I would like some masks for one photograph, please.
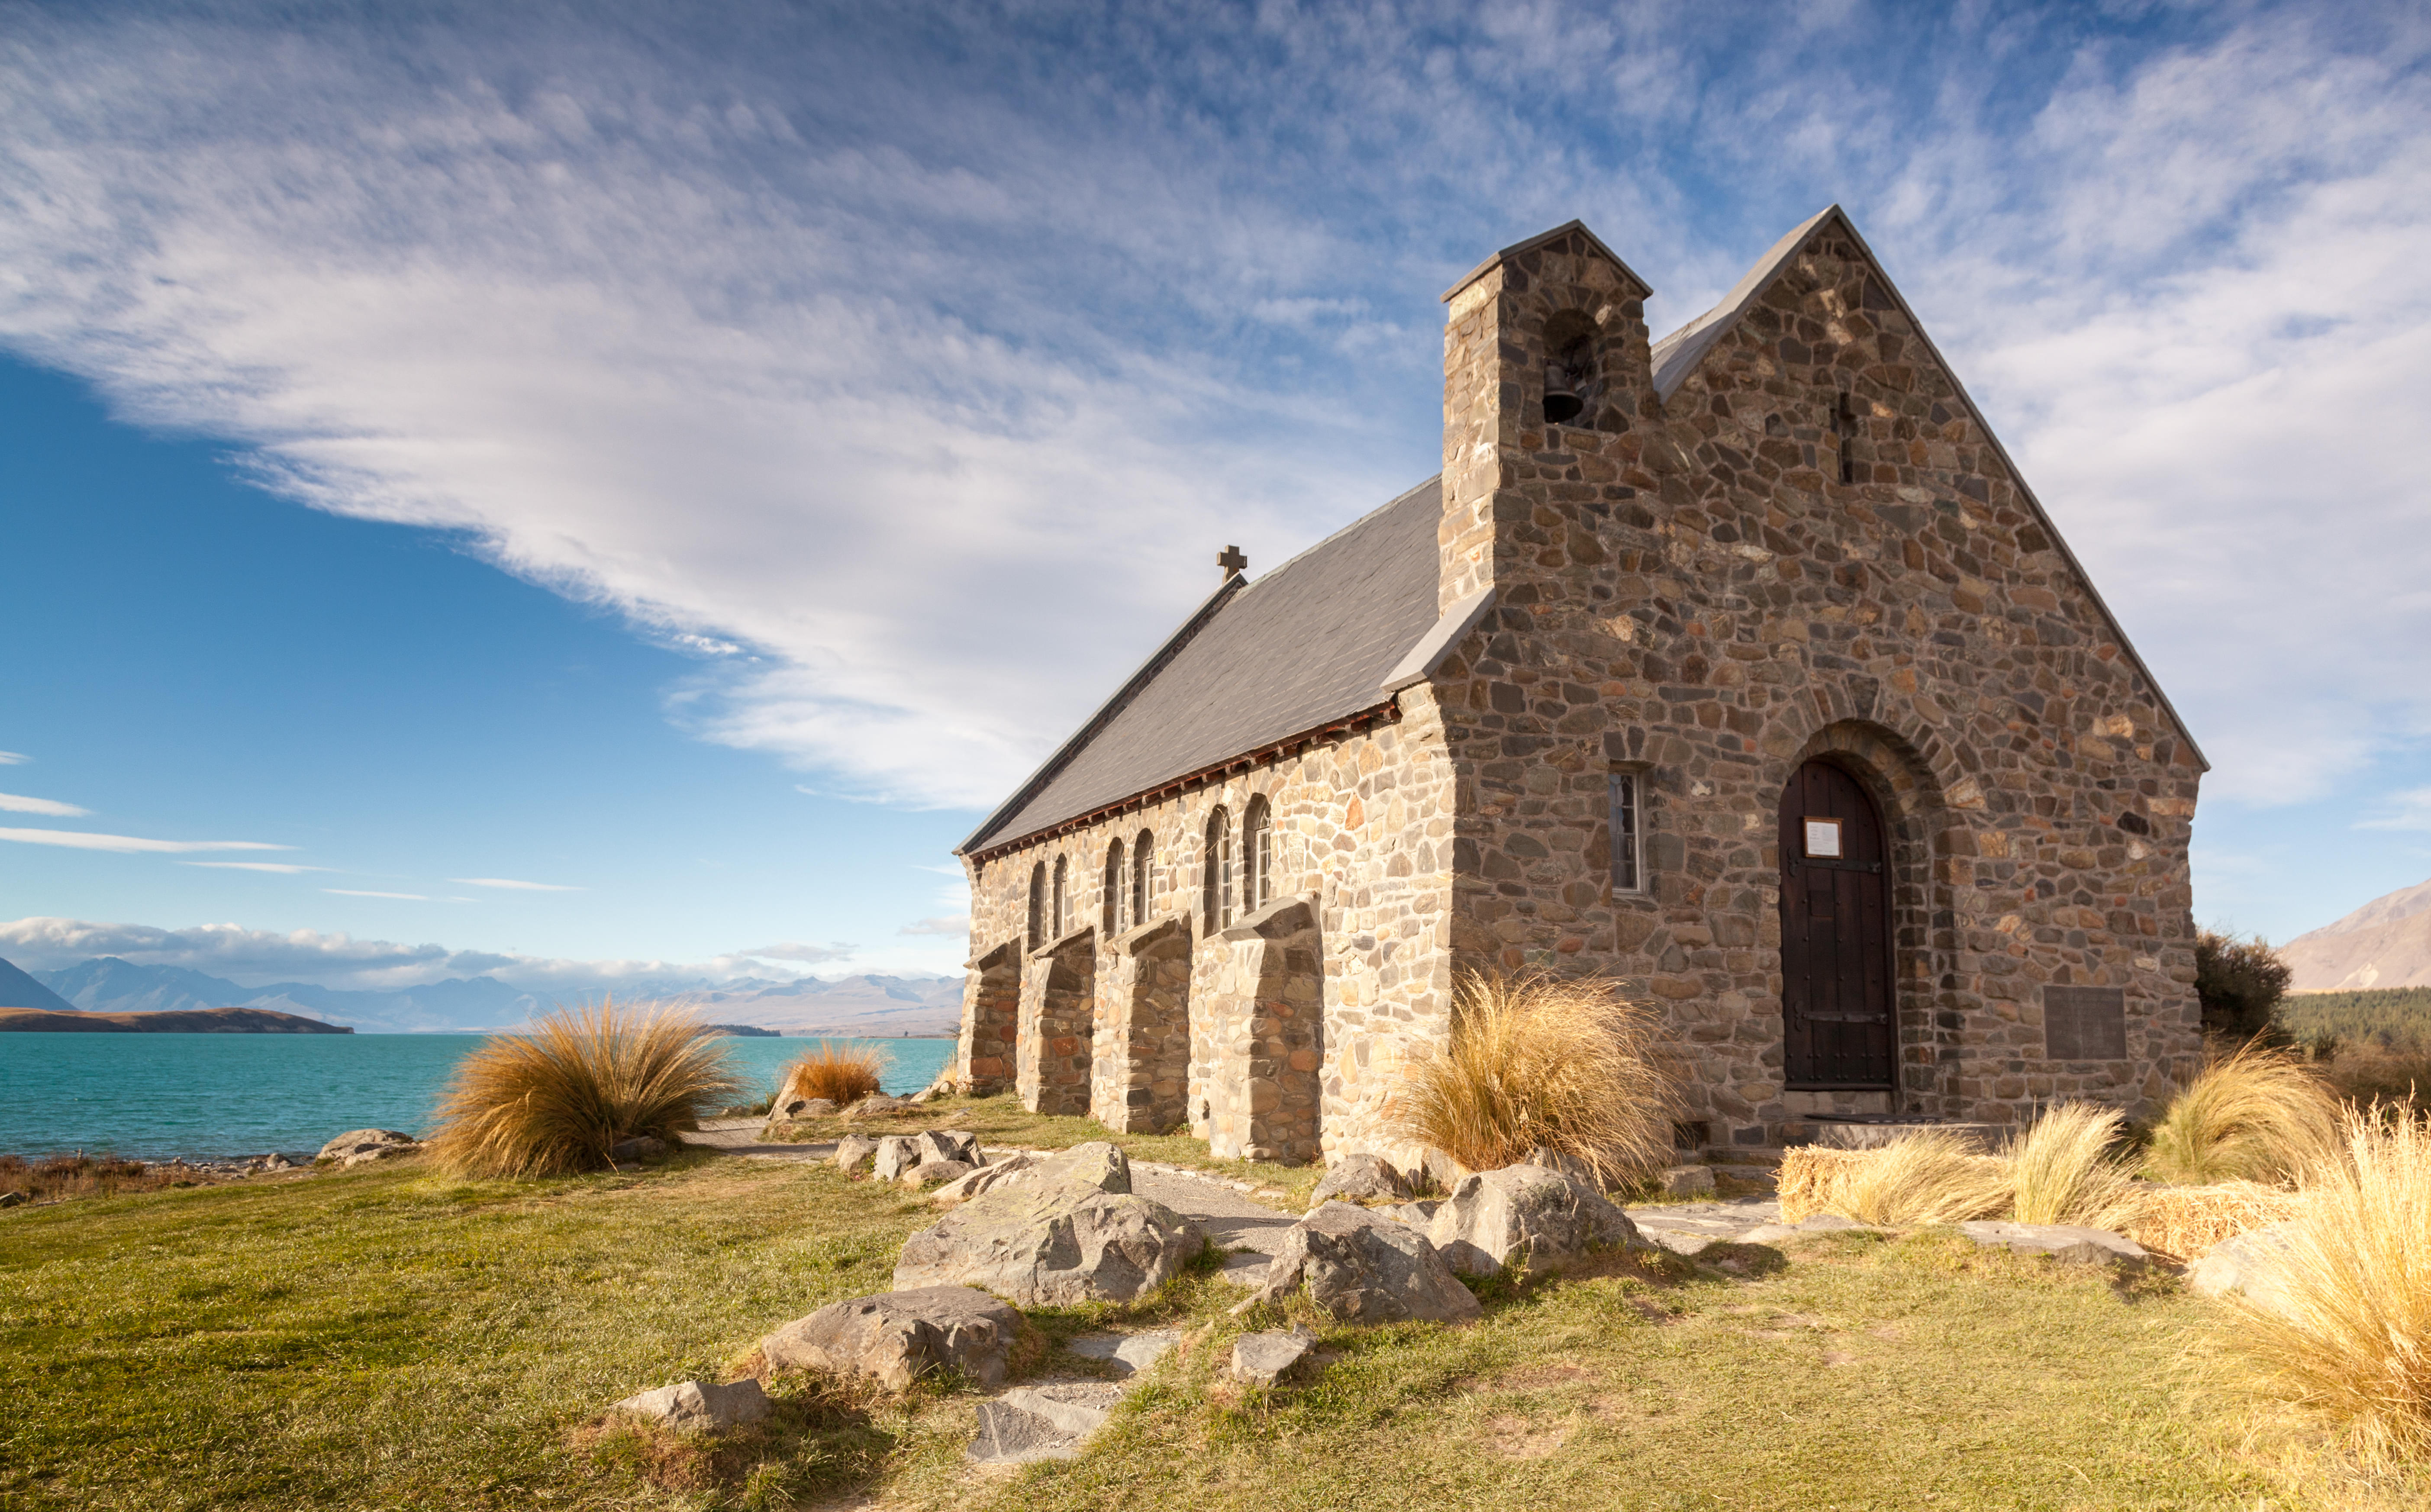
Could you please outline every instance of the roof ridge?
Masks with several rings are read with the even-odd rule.
[[[1657,399],[1667,404],[1711,350],[1788,264],[1791,254],[1824,222],[1835,219],[1853,242],[2005,470],[2037,524],[2044,529],[2114,637],[2204,770],[2211,765],[2186,722],[2066,540],[1957,374],[1844,209],[1836,201],[1777,241],[1718,305],[1653,344],[1652,351]]]
[[[1440,298],[1447,303],[1501,260],[1521,255],[1564,235],[1574,231],[1584,237],[1594,249],[1609,260],[1638,286],[1641,293],[1651,293],[1652,287],[1577,217],[1562,225],[1502,248],[1485,259],[1452,285]]]

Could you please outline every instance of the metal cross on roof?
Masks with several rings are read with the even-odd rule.
[[[1217,560],[1218,565],[1224,569],[1228,578],[1239,575],[1246,570],[1249,561],[1236,546],[1228,545]]]

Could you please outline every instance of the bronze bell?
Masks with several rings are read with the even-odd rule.
[[[1580,413],[1583,408],[1583,401],[1577,393],[1566,365],[1557,362],[1547,365],[1544,405],[1545,419],[1550,424],[1561,424],[1568,422]]]

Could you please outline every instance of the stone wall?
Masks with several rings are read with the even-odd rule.
[[[1579,241],[1557,243],[1493,268],[1453,298],[1447,336],[1445,596],[1494,585],[1497,606],[1434,680],[1460,788],[1453,945],[1464,964],[1615,974],[1670,1016],[1700,1116],[1743,1143],[1772,1142],[1803,1113],[1891,1100],[1790,1091],[1783,1082],[1776,802],[1802,761],[1822,756],[1855,773],[1884,811],[1893,847],[1902,1110],[2017,1121],[2041,1102],[2081,1094],[2148,1112],[2199,1052],[2186,848],[2201,764],[1881,277],[1830,221],[1767,295],[1709,354],[1667,406],[1654,396],[1631,279]],[[2044,1053],[2044,985],[2116,985],[2127,1003],[2128,1054],[2115,1061],[2058,1062]],[[1543,423],[1543,330],[1580,311],[1601,323],[1608,395],[1575,426]],[[1615,897],[1609,877],[1608,773],[1644,773],[1650,891]]]
[[[1387,1145],[1379,1122],[1391,1074],[1414,1041],[1439,1038],[1446,1023],[1450,982],[1449,910],[1453,843],[1452,781],[1431,697],[1422,686],[1402,695],[1400,720],[1317,743],[1249,770],[996,854],[964,859],[972,888],[973,960],[1012,945],[1027,956],[1027,900],[1031,869],[1064,857],[1077,892],[1074,914],[1097,933],[1108,924],[1104,862],[1108,847],[1119,839],[1129,855],[1145,833],[1153,858],[1148,922],[1183,931],[1194,978],[1220,952],[1201,911],[1205,832],[1209,815],[1221,804],[1237,829],[1253,796],[1268,799],[1274,832],[1273,898],[1312,898],[1315,941],[1307,947],[1320,962],[1321,1137],[1326,1153]],[[1094,954],[1092,1102],[1101,1117],[1162,1077],[1131,1063],[1135,1026],[1121,1019],[1138,991],[1140,966],[1125,952],[1134,929]],[[1182,1006],[1195,1038],[1208,1033],[1206,998],[1195,990]],[[1201,1080],[1179,1111],[1202,1127],[1211,1089]],[[980,992],[977,974],[966,990],[965,1047]],[[974,1066],[966,1047],[956,1073],[967,1081]]]

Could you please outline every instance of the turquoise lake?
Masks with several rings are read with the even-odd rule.
[[[313,1151],[339,1133],[370,1126],[423,1134],[456,1062],[485,1036],[428,1034],[312,1035],[0,1033],[0,1153],[32,1155],[78,1151],[158,1159],[177,1156],[201,1159]],[[870,1040],[893,1058],[882,1083],[888,1093],[904,1095],[930,1085],[954,1050],[950,1039]],[[812,1038],[722,1038],[755,1099],[772,1092],[777,1069],[815,1046]]]

